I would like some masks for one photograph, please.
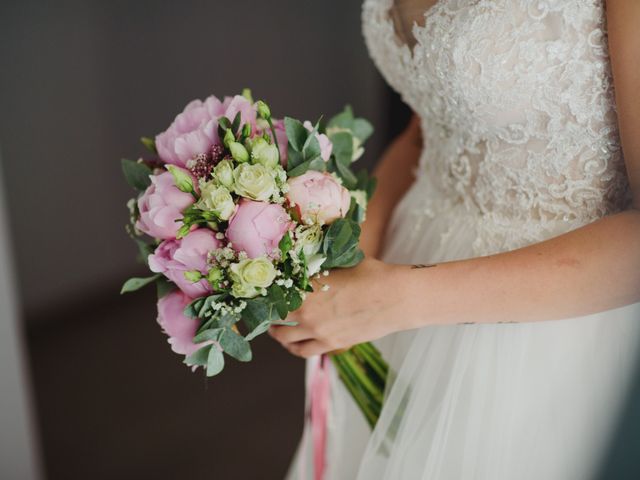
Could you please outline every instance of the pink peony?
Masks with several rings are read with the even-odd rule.
[[[169,337],[168,342],[175,353],[186,355],[192,354],[202,346],[194,344],[193,340],[200,322],[199,320],[190,318],[184,315],[184,309],[193,299],[180,291],[174,291],[159,299],[157,304],[158,312],[157,320],[163,330]]]
[[[265,255],[273,256],[278,247],[279,242],[291,225],[290,217],[282,206],[278,204],[271,204],[243,199],[240,203],[236,212],[230,220],[226,233],[226,237],[232,244],[232,248],[237,251],[245,251],[251,259]]]
[[[204,278],[194,282],[185,278],[185,272],[197,271],[206,277],[208,269],[207,259],[209,252],[220,248],[221,243],[216,237],[213,231],[206,229],[199,229],[191,232],[181,240],[166,240],[159,245],[154,253],[148,257],[149,267],[153,272],[162,273],[170,280],[174,282],[184,293],[194,298],[209,294],[212,290],[208,281]]]
[[[288,140],[284,124],[284,120],[280,119],[276,120],[274,118],[273,122],[275,133],[278,143],[280,154],[281,163],[283,167],[286,167],[287,158],[288,154]],[[266,130],[271,138],[272,136],[270,130]]]
[[[320,146],[321,154],[321,158],[326,162],[328,161],[331,155],[333,146],[331,142],[328,137],[324,134],[320,134],[316,132],[315,136],[318,140]],[[313,131],[313,125],[309,121],[305,121],[303,125],[309,132]]]
[[[210,96],[205,101],[195,100],[189,103],[182,113],[178,114],[168,129],[156,136],[156,146],[159,156],[164,162],[185,167],[188,161],[198,155],[208,153],[212,146],[220,142],[218,134],[218,117],[225,116],[232,122],[237,112],[241,112],[242,123],[250,123],[255,128],[256,114],[255,108],[248,100],[241,96],[226,97],[222,103],[216,96]]]
[[[322,224],[329,224],[339,218],[344,218],[350,207],[351,198],[348,190],[341,185],[331,174],[310,170],[306,174],[288,179],[289,191],[286,196],[289,202],[294,205],[303,221],[310,220]]]
[[[141,215],[135,226],[143,232],[153,237],[163,239],[175,238],[178,230],[182,225],[182,211],[195,201],[192,195],[181,191],[176,187],[171,173],[165,172],[158,175],[151,175],[152,183],[138,200],[138,208]]]

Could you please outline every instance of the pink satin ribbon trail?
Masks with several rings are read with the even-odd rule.
[[[323,480],[325,470],[327,430],[327,422],[330,394],[329,358],[325,355],[321,355],[318,363],[312,374],[310,389],[310,410],[313,450],[314,472],[314,480]]]

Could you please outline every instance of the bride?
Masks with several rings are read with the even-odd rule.
[[[363,9],[364,35],[374,62],[417,114],[412,122],[387,150],[375,173],[380,182],[363,229],[363,247],[368,257],[356,268],[332,272],[327,281],[331,289],[312,294],[295,317],[298,327],[272,327],[271,334],[294,355],[309,358],[308,369],[313,370],[320,354],[374,339],[395,372],[377,428],[372,433],[333,372],[324,479],[452,479],[585,480],[596,475],[625,398],[640,345],[640,38],[640,2],[629,0],[519,0],[366,0]],[[289,475],[293,479],[313,479],[312,438],[307,427]]]

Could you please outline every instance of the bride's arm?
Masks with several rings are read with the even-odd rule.
[[[422,141],[418,116],[414,116],[408,126],[391,144],[385,152],[374,172],[377,182],[376,191],[367,209],[367,216],[362,228],[361,247],[367,256],[376,258],[379,254],[386,227],[394,207],[402,196],[410,186],[414,179],[413,172],[417,164],[422,147]]]
[[[640,57],[640,34],[636,33],[640,20],[640,2],[633,0],[608,0],[607,7],[610,53],[614,77],[621,140],[633,197],[631,208],[550,240],[502,254],[440,264],[431,268],[391,265],[368,258],[355,268],[332,272],[326,280],[331,289],[310,295],[300,311],[293,314],[299,326],[273,328],[271,333],[294,354],[306,357],[378,338],[392,332],[429,325],[475,322],[519,322],[559,319],[584,315],[640,301],[640,95],[640,68],[636,60]]]

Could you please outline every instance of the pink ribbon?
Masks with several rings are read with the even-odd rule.
[[[323,354],[320,358],[319,362],[312,373],[310,388],[310,410],[313,450],[314,472],[314,480],[323,480],[325,468],[326,445],[327,433],[327,421],[328,407],[330,395],[330,381],[328,361],[327,356]]]

